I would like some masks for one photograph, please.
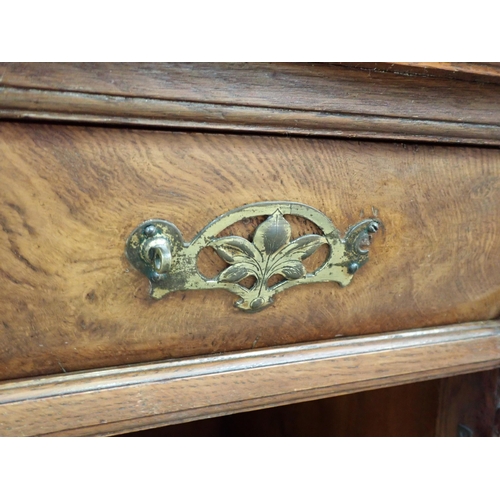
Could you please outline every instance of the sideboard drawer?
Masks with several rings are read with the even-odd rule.
[[[414,145],[321,139],[171,132],[58,125],[1,123],[0,130],[0,270],[1,276],[0,379],[7,379],[287,344],[338,337],[495,318],[500,312],[500,277],[498,261],[500,202],[500,151],[495,149]],[[194,290],[173,292],[159,300],[150,297],[148,279],[131,265],[124,252],[127,238],[137,226],[147,219],[165,219],[176,225],[187,242],[218,216],[247,204],[282,200],[313,206],[331,219],[342,235],[359,220],[374,217],[380,220],[380,229],[371,242],[370,262],[358,271],[349,286],[342,288],[334,283],[303,284],[280,293],[269,307],[250,314],[234,307],[235,295],[224,290]],[[212,250],[199,257],[206,273],[219,273],[225,265]],[[295,237],[316,230],[314,226],[289,217]],[[241,221],[235,230],[248,237],[262,219]]]

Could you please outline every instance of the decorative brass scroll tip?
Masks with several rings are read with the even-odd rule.
[[[318,210],[303,204],[292,202],[263,202],[244,206],[226,213],[209,224],[189,243],[185,242],[176,226],[169,222],[158,219],[148,220],[137,227],[128,238],[126,245],[126,255],[133,266],[147,276],[151,284],[151,296],[158,299],[171,292],[181,290],[227,289],[241,297],[234,305],[240,309],[251,312],[260,311],[273,302],[274,295],[295,285],[331,281],[347,286],[355,274],[368,260],[368,248],[372,235],[377,232],[381,223],[379,219],[366,219],[349,228],[343,240],[331,220]],[[207,278],[200,273],[197,262],[201,250],[211,246],[228,266],[214,278]],[[256,228],[252,241],[236,235],[217,237],[221,232],[238,221],[260,216],[269,216]],[[321,230],[323,234],[310,234],[291,240],[291,227],[284,215],[298,216],[311,221]],[[303,260],[314,254],[322,245],[328,245],[329,253],[326,261],[311,273],[306,272]],[[251,275],[256,282],[249,288],[240,283]],[[283,280],[268,287],[269,278],[279,274]]]

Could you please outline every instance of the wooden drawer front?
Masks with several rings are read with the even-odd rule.
[[[499,233],[500,199],[500,151],[494,149],[424,146],[317,139],[165,132],[48,125],[3,123],[0,127],[0,276],[0,377],[4,379],[310,341],[337,337],[494,318],[500,311]],[[342,233],[361,218],[377,215],[383,224],[370,249],[370,259],[346,289],[332,283],[297,286],[276,296],[273,306],[251,315],[233,307],[235,296],[223,290],[175,292],[160,300],[150,299],[148,280],[131,266],[124,254],[125,241],[134,228],[148,218],[163,218],[175,223],[187,241],[217,216],[247,203],[287,199],[313,206],[329,216]],[[207,254],[204,266],[220,266],[215,257]]]

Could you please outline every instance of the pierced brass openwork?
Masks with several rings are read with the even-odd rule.
[[[259,311],[272,303],[275,294],[296,285],[332,281],[344,286],[350,283],[355,272],[368,261],[368,247],[372,234],[378,230],[380,221],[376,219],[366,219],[350,227],[342,240],[338,230],[327,216],[310,206],[293,202],[263,202],[244,206],[228,212],[211,222],[189,243],[184,241],[178,228],[170,222],[158,219],[146,220],[131,233],[126,244],[126,254],[130,262],[150,280],[152,297],[159,299],[171,292],[181,290],[225,289],[241,297],[234,305],[245,311]],[[197,266],[198,255],[206,247],[212,247],[228,266],[214,278],[208,278],[202,275]],[[255,230],[252,241],[236,235],[219,237],[222,231],[241,220],[261,216],[269,216]],[[323,234],[307,234],[291,241],[291,227],[284,215],[291,215],[308,219],[318,227]],[[312,272],[308,273],[302,261],[311,255],[323,245],[328,245],[329,253],[325,262]],[[268,281],[273,275],[280,275],[283,280],[269,287]],[[242,281],[252,275],[256,282],[250,287],[243,286]]]

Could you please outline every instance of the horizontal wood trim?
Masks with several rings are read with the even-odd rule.
[[[455,62],[399,62],[395,65],[400,65],[409,68],[421,68],[447,71],[452,73],[457,76],[460,74],[464,74],[493,77],[500,80],[500,63],[496,62],[487,63]]]
[[[45,377],[0,384],[0,435],[7,436],[47,435],[94,435],[119,433],[160,425],[171,424],[236,412],[350,393],[370,389],[496,368],[500,365],[500,320],[400,332],[228,354]]]
[[[357,69],[380,72],[388,72],[410,76],[418,76],[444,78],[455,80],[459,80],[488,83],[500,83],[500,63],[494,63],[442,62],[353,62],[349,63],[337,63],[343,66]]]
[[[0,63],[0,85],[7,88],[34,89],[72,93],[218,104],[302,110],[336,113],[346,113],[479,123],[499,123],[498,82],[481,85],[465,81],[450,82],[450,78],[442,78],[373,71],[331,64],[295,63],[20,63]]]
[[[417,119],[409,118],[322,112],[215,104],[97,95],[19,89],[0,87],[0,119],[51,121],[151,127],[159,128],[190,129],[212,131],[270,133],[293,135],[303,135],[392,140],[407,140],[500,146],[500,126],[495,124],[485,124]]]
[[[40,120],[224,131],[312,135],[339,137],[444,142],[490,145],[500,145],[500,103],[498,99],[498,82],[452,81],[446,77],[401,74],[389,71],[374,71],[330,64],[72,64],[11,64],[0,64],[0,118],[19,120]],[[428,70],[417,66],[410,66],[415,70]],[[454,72],[441,70],[448,76]]]

